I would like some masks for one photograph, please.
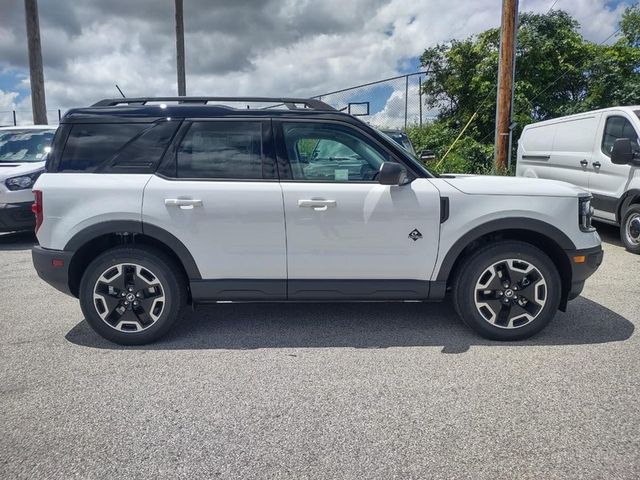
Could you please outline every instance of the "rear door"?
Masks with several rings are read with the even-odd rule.
[[[179,240],[193,256],[201,275],[201,280],[191,282],[193,297],[202,300],[222,300],[247,298],[282,299],[286,298],[286,270],[285,231],[282,195],[275,171],[270,121],[236,119],[204,120],[185,122],[171,151],[167,152],[160,173],[153,176],[145,188],[143,207],[144,228],[153,225],[169,232]]]
[[[440,200],[438,190],[425,178],[418,178],[409,184],[401,186],[380,185],[376,179],[381,163],[395,158],[378,143],[353,126],[337,122],[317,121],[274,120],[278,149],[279,165],[285,166],[281,176],[286,221],[288,262],[288,295],[290,299],[363,299],[424,298],[428,296],[428,282],[436,260],[439,234]]]
[[[615,165],[610,160],[611,150],[615,141],[619,138],[629,138],[635,151],[640,152],[637,129],[634,125],[634,120],[624,111],[611,111],[602,115],[602,118],[596,145],[594,149],[593,160],[590,166],[589,188],[593,196],[593,204],[597,217],[616,222],[616,211],[619,199],[629,187],[630,183],[634,177],[632,170],[636,171],[639,168],[626,165]]]

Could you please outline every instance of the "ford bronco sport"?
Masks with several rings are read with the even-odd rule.
[[[78,298],[88,324],[103,337],[120,344],[143,344],[160,338],[176,322],[186,304],[221,301],[307,301],[311,300],[426,301],[442,300],[449,292],[457,313],[468,326],[489,339],[520,340],[538,332],[577,295],[602,260],[601,240],[591,224],[590,194],[567,183],[547,180],[481,176],[437,177],[397,144],[368,125],[317,100],[303,99],[165,97],[104,100],[91,107],[70,110],[60,122],[45,169],[34,187],[37,237],[41,246],[33,247],[33,261],[39,276],[58,289]]]

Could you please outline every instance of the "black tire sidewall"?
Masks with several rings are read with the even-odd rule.
[[[631,204],[625,211],[622,220],[620,224],[620,234],[621,240],[623,244],[628,251],[636,254],[640,254],[640,245],[634,245],[627,242],[626,230],[627,228],[627,218],[634,213],[640,213],[640,204]]]
[[[466,324],[485,338],[496,340],[519,340],[531,337],[543,329],[555,315],[560,303],[562,286],[561,279],[556,267],[548,256],[539,249],[527,243],[514,241],[504,241],[482,248],[474,254],[465,262],[454,286],[454,305],[458,313]],[[542,311],[532,322],[519,328],[507,329],[494,326],[485,320],[478,311],[475,304],[475,287],[478,279],[484,270],[494,263],[507,258],[520,259],[530,263],[540,270],[547,283],[547,299]]]
[[[134,248],[117,247],[104,252],[89,264],[84,273],[80,284],[79,295],[81,309],[87,321],[94,331],[108,340],[123,345],[137,345],[149,343],[155,341],[164,335],[181,315],[183,306],[185,302],[184,282],[171,261],[159,252]],[[145,330],[138,332],[122,332],[115,329],[106,324],[99,315],[95,308],[93,300],[93,290],[96,282],[100,275],[111,266],[121,263],[135,263],[147,268],[156,276],[162,285],[165,297],[165,305],[164,310],[156,322]]]

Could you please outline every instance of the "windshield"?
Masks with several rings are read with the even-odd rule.
[[[399,143],[386,133],[383,131],[375,129],[378,133],[386,139],[391,142],[399,145],[402,147],[400,150],[412,163],[425,172],[430,176],[434,177],[438,177],[438,175],[426,168],[423,162],[420,161],[412,146],[411,150],[407,150],[401,143]]]
[[[0,162],[37,162],[45,160],[54,134],[54,130],[8,130],[6,131],[0,131]]]
[[[406,151],[410,154],[415,157],[416,155],[415,151],[408,137],[405,133],[401,132],[391,131],[385,131],[379,130],[386,138],[392,140],[402,147]]]

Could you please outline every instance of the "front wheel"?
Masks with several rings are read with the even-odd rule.
[[[626,249],[631,252],[636,254],[640,254],[640,205],[634,204],[628,207],[623,214],[620,231],[622,241]]]
[[[527,338],[537,333],[545,327],[555,315],[560,303],[561,293],[561,280],[557,269],[549,257],[537,248],[527,243],[516,241],[502,241],[480,249],[470,256],[461,267],[453,286],[453,303],[458,314],[467,325],[484,337],[496,340],[518,340]]]
[[[106,339],[119,344],[130,345],[146,344],[155,341],[165,334],[179,317],[186,302],[186,288],[182,273],[172,260],[159,251],[148,249],[118,247],[106,251],[97,257],[87,268],[81,280],[79,295],[80,305],[86,320],[95,331]]]

